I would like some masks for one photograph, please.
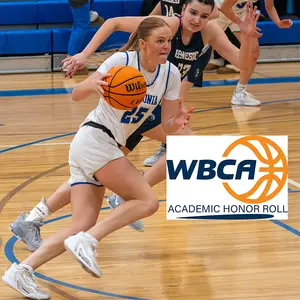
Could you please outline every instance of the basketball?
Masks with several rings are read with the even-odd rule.
[[[138,70],[130,66],[117,66],[110,69],[107,73],[112,75],[109,77],[105,78],[105,80],[108,84],[108,86],[102,86],[104,90],[104,97],[107,103],[111,106],[117,109],[122,110],[130,110],[135,107],[139,105],[143,100],[146,94],[147,85],[144,77],[142,73]]]

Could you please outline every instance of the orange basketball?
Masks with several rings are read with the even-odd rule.
[[[107,73],[112,75],[104,80],[108,81],[108,86],[103,86],[104,92],[104,96],[107,103],[113,107],[120,110],[130,110],[135,107],[139,105],[143,100],[146,94],[147,85],[144,77],[142,73],[138,70],[130,66],[117,66],[110,69]]]

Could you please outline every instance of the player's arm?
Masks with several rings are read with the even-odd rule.
[[[241,22],[242,21],[238,15],[234,13],[233,8],[232,10],[233,6],[237,3],[237,0],[224,0],[220,7],[221,12],[229,19],[233,22],[239,25]]]
[[[142,21],[150,16],[144,17],[118,17],[110,19],[104,22],[102,26],[98,30],[92,39],[83,51],[73,56],[68,57],[62,61],[63,65],[63,69],[68,67],[68,69],[66,76],[71,76],[76,73],[76,71],[86,63],[88,59],[96,50],[110,35],[116,31],[131,32],[135,32]],[[163,19],[164,19],[171,29],[174,36],[178,28],[179,18],[174,17],[156,16]]]
[[[125,66],[127,61],[127,57],[125,53],[117,52],[105,60],[97,70],[90,76],[79,84],[74,87],[72,94],[72,100],[77,101],[84,100],[93,93],[97,93],[103,97],[104,92],[102,86],[106,86],[109,84],[103,79],[109,76],[108,72],[112,67],[119,66]]]
[[[157,15],[161,15],[162,13],[161,9],[161,5],[160,0],[150,14],[150,16]]]
[[[274,0],[265,0],[265,7],[268,14],[268,15],[271,19],[278,27],[283,28],[289,28],[291,27],[293,23],[292,20],[288,19],[282,20],[281,21],[278,15],[277,11],[274,5]]]
[[[101,86],[103,85],[107,85],[107,82],[103,81],[103,79],[108,76],[104,74],[99,73],[101,72],[96,71],[90,76],[86,79],[77,85],[75,87],[72,92],[72,100],[75,101],[80,101],[85,99],[92,94],[96,92],[98,92],[102,96],[104,92]]]
[[[116,31],[120,31],[132,33],[135,32],[140,24],[144,19],[150,17],[148,16],[144,17],[118,17],[109,19],[103,23],[94,36],[90,42],[82,52],[85,56],[89,58],[97,49],[110,35]],[[156,16],[163,19],[170,25],[171,29],[174,27],[174,22],[178,23],[178,18],[174,17]],[[177,25],[174,35],[177,30],[178,26]]]
[[[216,19],[219,17],[219,10],[216,4],[215,3],[214,8],[210,16],[209,15],[209,20]]]

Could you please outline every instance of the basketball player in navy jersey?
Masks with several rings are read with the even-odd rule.
[[[150,15],[161,15],[166,16],[181,15],[183,6],[187,0],[161,0],[156,6],[153,10]],[[157,151],[151,156],[144,161],[144,165],[150,167],[161,157],[166,153],[166,143],[162,143]],[[203,81],[203,69],[200,73],[201,68],[198,67],[199,71],[196,77],[193,81],[189,80],[191,82],[198,87],[202,87]],[[209,19],[217,18],[219,14],[216,6],[215,5],[213,11]],[[181,61],[177,68],[183,68],[184,65],[187,66],[189,65]],[[196,38],[189,44],[197,43]],[[202,56],[201,60],[206,64],[205,60]],[[207,55],[211,52],[210,48],[208,53],[207,51]],[[175,58],[175,56],[170,55],[171,58]],[[182,70],[183,73],[187,73],[186,71]],[[201,41],[203,39],[200,37]],[[179,51],[177,55],[179,55]]]

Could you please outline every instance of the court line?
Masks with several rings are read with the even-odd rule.
[[[36,144],[32,144],[32,146],[49,146],[64,145],[69,145],[72,143],[70,142],[60,142],[56,143],[45,143],[39,144],[41,143]],[[0,145],[0,148],[9,148],[16,147],[19,145]]]
[[[300,189],[300,183],[295,181],[291,179],[288,179],[288,182],[293,185]]]
[[[39,143],[41,143],[45,141],[51,140],[63,137],[70,136],[76,134],[76,132],[70,132],[72,133],[68,133],[54,136],[47,138],[42,139],[27,143],[18,145],[13,147],[5,148],[7,149],[0,150],[0,154],[6,152],[10,151],[24,147]]]
[[[27,96],[48,95],[69,94],[72,92],[73,88],[47,88],[43,89],[39,89],[17,90],[4,90],[0,91],[0,97],[4,97]],[[250,78],[249,84],[267,84],[290,83],[295,83],[300,82],[300,76],[289,76],[285,77],[277,77],[255,78]],[[233,86],[237,84],[238,79],[229,79],[225,80],[211,80],[203,81],[203,87],[229,86]]]
[[[88,292],[94,293],[101,294],[105,293],[106,296],[109,296],[116,297],[117,294],[108,293],[104,292],[80,287],[71,285],[72,284],[65,283],[40,274],[41,278],[50,282],[51,282],[67,286],[68,287]],[[4,149],[5,150],[0,150],[0,153],[2,153],[28,146],[45,141],[54,139],[75,134],[77,132],[72,132],[74,133],[69,133],[39,140],[24,144]],[[277,220],[270,220],[270,221],[279,226],[299,236],[299,231],[298,231],[290,226]],[[276,100],[263,103],[264,104],[271,104],[281,102],[287,102],[296,101],[300,100],[300,98],[296,98],[294,99]],[[203,110],[199,110],[195,112],[198,113],[223,109],[231,108],[231,106],[224,106],[226,107],[219,108],[215,108]],[[125,299],[144,299],[142,298],[129,298],[126,296],[118,295],[117,297]],[[11,252],[15,259],[16,259],[12,249],[12,252]],[[6,250],[5,253],[8,259],[10,258],[7,255]],[[5,247],[5,251],[8,243],[8,241]],[[58,218],[67,218],[63,216],[61,217]],[[297,191],[289,191],[292,192],[299,192]]]
[[[300,231],[295,229],[294,228],[290,226],[285,223],[282,222],[278,220],[269,220],[273,223],[291,232],[299,237],[300,237]]]
[[[0,150],[0,154],[5,152],[10,151],[17,149],[46,141],[55,139],[67,136],[75,135],[77,133],[75,132],[70,132],[72,133],[68,133],[47,138],[38,140],[31,142],[23,144],[18,145],[13,147],[5,148],[7,149]],[[299,101],[300,99],[300,98],[293,98],[291,99],[286,99],[270,101],[262,103],[262,105],[274,104],[277,103],[290,102]],[[196,110],[192,113],[202,113],[211,111],[215,111],[229,109],[233,106],[229,105],[231,106],[226,106],[215,108],[206,109],[200,110]]]
[[[34,275],[38,278],[45,280],[49,282],[70,288],[86,292],[117,298],[137,300],[147,300],[144,298],[140,298],[121,295],[118,294],[105,292],[98,290],[86,288],[76,285],[71,284],[63,281],[57,280],[51,277],[46,276],[38,272],[34,272]],[[17,242],[17,238],[13,235],[6,243],[4,251],[7,258],[11,263],[17,263],[21,262],[16,258],[14,251],[14,246]],[[278,220],[269,220],[273,223],[285,229],[298,236],[300,236],[300,232],[288,225]],[[66,215],[61,216],[45,221],[44,223],[45,225],[57,221],[71,217],[71,213]],[[99,210],[109,210],[109,207],[104,207]],[[159,202],[166,202],[166,200],[159,200]]]

